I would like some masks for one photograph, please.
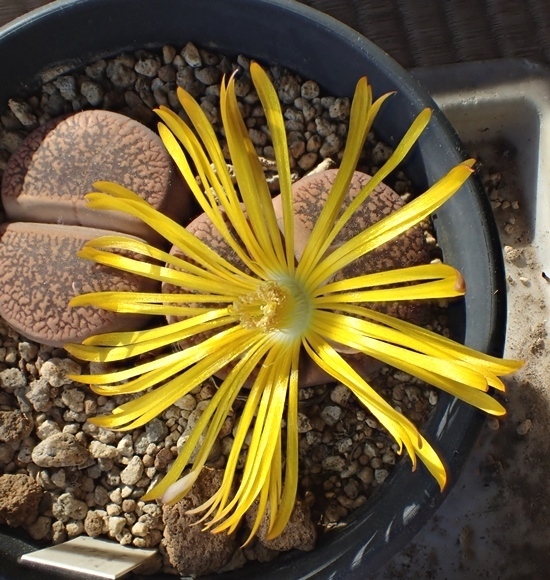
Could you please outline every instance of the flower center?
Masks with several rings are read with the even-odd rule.
[[[301,336],[308,326],[311,315],[311,307],[310,302],[306,294],[293,278],[284,280],[265,282],[259,285],[256,291],[239,297],[234,302],[232,308],[233,312],[240,317],[240,321],[243,326],[252,329],[260,329],[266,332],[279,332],[290,335],[294,338]]]

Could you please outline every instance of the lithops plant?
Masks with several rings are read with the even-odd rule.
[[[89,210],[84,198],[96,181],[111,180],[125,184],[158,210],[177,220],[185,220],[191,209],[191,199],[173,163],[157,135],[141,123],[115,112],[96,110],[89,110],[62,118],[36,130],[28,136],[8,162],[2,181],[2,202],[9,221],[28,221],[108,229],[154,240],[159,238],[140,221],[130,216],[117,213],[100,215]]]
[[[2,200],[8,221],[0,229],[0,315],[21,334],[40,343],[59,347],[70,341],[80,341],[95,333],[142,327],[150,317],[143,315],[129,315],[88,308],[69,308],[70,300],[83,291],[153,291],[159,288],[158,283],[104,266],[94,266],[75,257],[85,243],[110,231],[126,233],[157,244],[163,238],[135,217],[119,212],[98,213],[89,210],[84,198],[98,178],[114,179],[134,188],[154,207],[181,221],[188,220],[193,205],[188,190],[157,134],[136,121],[114,112],[91,110],[55,119],[34,130],[9,159],[2,181]]]
[[[140,277],[80,260],[77,255],[84,244],[100,235],[109,235],[110,231],[78,226],[65,226],[27,222],[13,222],[0,226],[0,316],[22,335],[39,343],[60,347],[68,341],[81,340],[99,331],[117,331],[143,326],[148,318],[138,315],[123,316],[102,309],[84,308],[67,308],[70,300],[83,291],[117,290],[132,292],[157,290],[158,284]]]

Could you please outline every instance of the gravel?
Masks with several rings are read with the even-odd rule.
[[[167,556],[163,532],[172,512],[140,499],[164,475],[196,420],[216,391],[215,380],[207,380],[146,426],[128,433],[111,432],[86,422],[89,415],[106,414],[129,397],[105,398],[70,380],[69,375],[110,369],[108,365],[92,365],[90,370],[69,358],[65,350],[30,342],[0,320],[0,413],[9,413],[13,421],[0,421],[9,433],[0,432],[0,472],[25,477],[38,484],[47,501],[41,501],[31,520],[25,515],[24,528],[32,537],[56,544],[81,533],[114,539],[125,545],[161,548],[157,571],[174,572],[174,562],[181,566],[181,559]],[[193,93],[210,119],[219,125],[218,98],[220,77],[239,67],[236,85],[245,121],[274,193],[279,188],[266,121],[247,73],[248,59],[240,55],[235,64],[227,58],[188,44],[180,50],[168,45],[157,53],[142,51],[92,63],[80,71],[66,73],[42,86],[41,92],[23,101],[12,98],[0,122],[0,171],[27,132],[57,116],[93,107],[117,111],[152,127],[157,121],[150,108],[167,104],[182,114],[176,95],[176,84]],[[331,384],[300,390],[300,510],[295,537],[304,538],[302,548],[313,548],[312,521],[319,530],[337,527],[382,484],[395,465],[397,446],[344,386]],[[345,142],[350,105],[349,99],[324,96],[317,82],[303,79],[273,66],[269,70],[281,99],[289,138],[293,179],[299,178],[327,159],[339,162]],[[413,421],[423,422],[437,402],[437,393],[408,376],[383,367],[371,384]],[[268,561],[286,546],[296,547],[296,542],[284,539],[266,546],[258,537],[245,549],[237,548],[247,536],[245,529],[223,557],[225,569],[237,568],[248,560]],[[245,402],[238,400],[207,463],[211,469],[223,469],[231,444],[235,419]],[[358,168],[372,174],[387,157],[391,150],[370,134]],[[398,193],[410,196],[407,176],[398,171],[389,182]],[[444,326],[443,314],[432,324],[440,332]]]

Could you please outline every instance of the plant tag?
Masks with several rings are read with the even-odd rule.
[[[93,577],[116,580],[132,570],[156,553],[156,549],[141,549],[124,546],[111,541],[98,539],[86,536],[81,536],[66,542],[22,555],[20,561],[28,565],[53,569],[63,572],[74,572]]]

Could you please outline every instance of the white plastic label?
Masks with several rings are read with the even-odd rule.
[[[157,550],[153,549],[141,549],[124,546],[111,541],[98,539],[85,536],[80,536],[67,542],[25,554],[19,558],[21,562],[32,566],[80,573],[101,578],[116,580],[137,567],[147,559],[153,556]]]

